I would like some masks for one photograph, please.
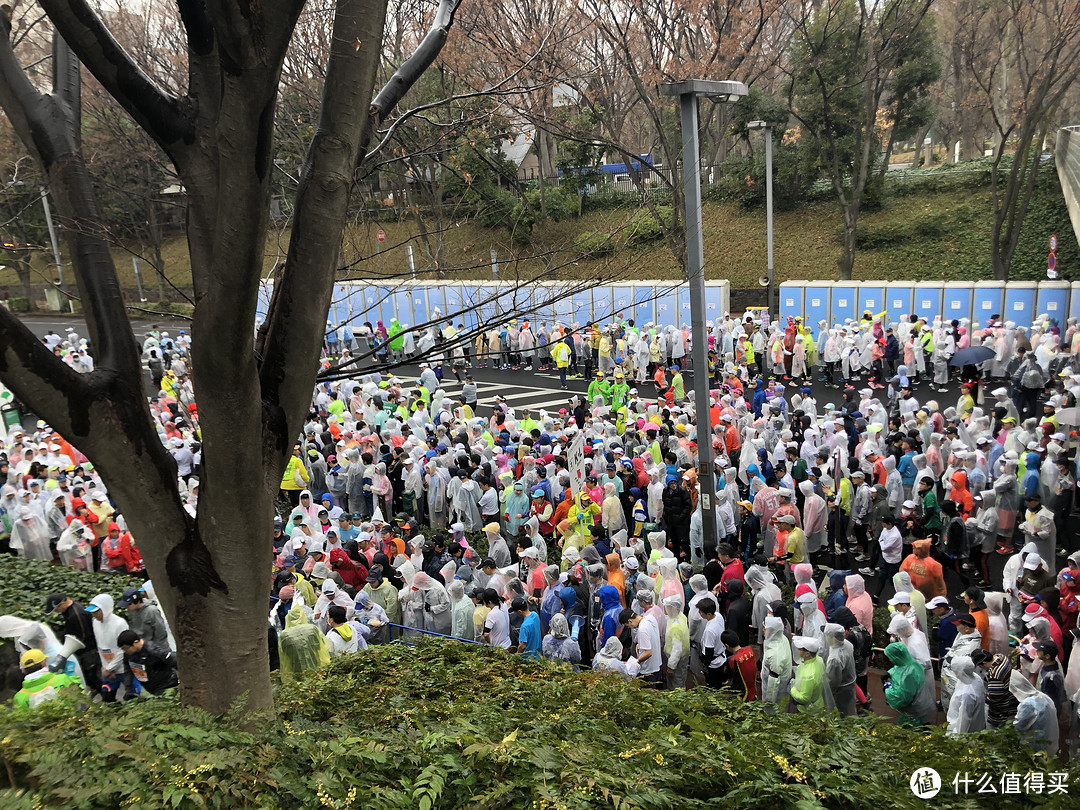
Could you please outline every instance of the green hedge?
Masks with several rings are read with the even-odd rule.
[[[0,555],[0,615],[14,615],[38,621],[45,621],[55,629],[62,629],[63,623],[59,616],[51,615],[47,618],[44,610],[45,600],[50,593],[59,592],[85,604],[98,593],[107,593],[119,599],[124,589],[139,586],[144,582],[141,578],[122,575],[81,572],[67,566],[8,555]]]
[[[0,717],[0,800],[4,807],[219,807],[536,808],[840,808],[923,807],[908,789],[910,773],[930,764],[949,782],[954,772],[993,773],[1065,770],[1022,746],[1011,730],[979,733],[958,741],[945,738],[940,728],[918,734],[874,719],[765,714],[760,707],[714,691],[649,692],[615,676],[577,674],[543,663],[530,663],[484,647],[423,640],[415,646],[392,645],[345,658],[302,681],[277,687],[278,714],[240,728],[232,717],[218,721],[171,698],[138,701],[120,708],[96,705],[83,712],[48,704],[26,717]],[[935,807],[976,806],[953,798],[947,785],[935,800]],[[1049,796],[1028,796],[1027,804],[1053,804]]]
[[[587,231],[580,234],[574,241],[574,251],[581,257],[600,257],[614,255],[616,248],[615,241],[611,234],[592,231]]]

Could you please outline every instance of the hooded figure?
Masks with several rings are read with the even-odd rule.
[[[900,571],[893,576],[894,593],[908,592],[909,596],[909,603],[919,623],[919,628],[924,634],[928,634],[928,623],[925,597],[922,592],[913,587],[911,578],[908,572]]]
[[[762,644],[764,637],[764,625],[768,612],[769,603],[782,599],[782,592],[776,583],[775,576],[770,570],[761,566],[753,565],[746,571],[745,582],[751,589],[753,596],[751,619],[752,630],[757,633],[757,643]]]
[[[1010,677],[1009,690],[1019,702],[1013,724],[1022,741],[1038,751],[1045,751],[1051,758],[1057,755],[1059,741],[1059,729],[1057,711],[1052,699],[1038,690],[1020,671],[1013,670]]]
[[[982,679],[976,672],[974,663],[969,656],[961,656],[953,661],[953,670],[958,679],[958,684],[949,705],[947,735],[951,736],[984,730],[986,726],[986,706],[985,685]]]
[[[87,613],[94,613],[97,609],[102,613],[101,618],[93,617],[93,630],[101,662],[101,676],[103,682],[120,678],[124,671],[124,656],[118,642],[118,635],[129,628],[127,622],[114,614],[114,601],[112,596],[103,593],[95,596],[85,609]]]
[[[290,680],[303,673],[316,670],[330,662],[329,648],[326,637],[313,625],[309,622],[305,611],[299,602],[295,602],[286,617],[285,628],[278,637],[280,668],[283,677]]]
[[[682,599],[672,596],[663,599],[663,608],[666,620],[664,651],[667,661],[666,665],[670,671],[667,680],[667,689],[684,689],[690,654],[690,640],[688,623],[682,609]]]
[[[885,696],[889,706],[899,713],[898,725],[916,728],[924,725],[930,720],[935,710],[933,699],[926,700],[927,691],[924,689],[925,673],[923,666],[913,659],[906,646],[900,642],[893,642],[885,647],[885,655],[893,665],[889,671],[885,691]]]
[[[786,635],[783,620],[777,616],[767,616],[764,621],[763,655],[761,672],[762,684],[762,699],[768,711],[770,706],[781,706],[786,704],[792,681],[792,651],[791,644]]]
[[[525,493],[523,483],[519,481],[514,483],[512,493],[507,496],[504,511],[504,518],[507,534],[512,538],[516,538],[521,533],[521,528],[531,514],[531,500]]]
[[[1008,621],[1004,614],[1005,594],[995,591],[986,593],[984,597],[988,617],[989,635],[989,644],[988,651],[992,654],[999,654],[1008,655],[1010,648],[1008,626]]]
[[[607,639],[600,651],[595,655],[592,669],[603,672],[617,672],[628,679],[634,677],[639,670],[636,660],[632,658],[624,663],[622,659],[623,647],[617,636]]]
[[[824,663],[819,655],[821,643],[818,639],[804,636],[797,636],[792,639],[792,643],[799,652],[800,662],[795,674],[795,678],[790,691],[790,697],[795,702],[800,713],[815,713],[832,708],[831,691],[826,688],[824,680]]]
[[[846,640],[844,628],[838,624],[828,623],[825,627],[825,637],[830,650],[825,669],[826,680],[833,697],[833,701],[841,716],[853,716],[857,714],[856,695],[856,671],[853,647],[850,641]]]
[[[444,635],[450,635],[452,627],[452,618],[450,598],[444,586],[434,579],[423,572],[419,572],[414,575],[411,587],[422,593],[421,606],[423,613],[423,629],[432,632]]]
[[[471,639],[473,634],[473,621],[475,605],[471,598],[465,595],[465,583],[459,579],[453,579],[446,588],[451,602],[451,635],[457,638]]]
[[[866,591],[863,577],[858,574],[852,574],[846,577],[845,582],[847,589],[847,596],[846,607],[851,610],[861,624],[869,633],[873,633],[873,600]]]

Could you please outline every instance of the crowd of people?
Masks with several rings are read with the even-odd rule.
[[[453,327],[424,329],[415,348],[421,371],[415,383],[372,372],[316,387],[307,423],[284,472],[274,532],[269,630],[273,661],[287,677],[371,645],[429,633],[642,680],[649,688],[722,687],[777,711],[875,711],[870,664],[885,668],[883,698],[907,725],[945,721],[953,734],[1013,724],[1030,745],[1054,753],[1080,731],[1080,655],[1072,655],[1080,606],[1080,554],[1070,519],[1075,493],[1079,326],[1040,316],[1030,330],[992,318],[984,325],[905,318],[891,325],[868,313],[861,320],[813,330],[796,318],[773,324],[750,315],[716,321],[709,327],[710,402],[698,404],[681,377],[691,348],[687,332],[617,319],[601,328],[498,327],[474,344]],[[44,428],[9,443],[2,506],[12,550],[89,569],[138,571],[131,561],[112,567],[113,521],[102,481],[64,440]],[[197,412],[180,341],[149,334],[144,344],[159,391],[150,406],[178,466],[179,486],[192,511],[197,503],[199,456]],[[441,383],[446,358],[460,377],[473,364],[550,367],[592,378],[585,396],[573,396],[556,412],[513,409],[501,398],[482,409],[469,376],[455,397]],[[697,448],[708,441],[714,452],[716,537],[704,535]],[[63,537],[75,526],[90,548],[81,560],[65,556]],[[834,402],[819,402],[813,393],[823,382],[838,389]],[[354,339],[326,350],[336,360],[358,348]],[[960,381],[956,403],[936,398]],[[875,651],[875,629],[890,640]]]

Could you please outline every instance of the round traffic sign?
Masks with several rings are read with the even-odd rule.
[[[384,230],[380,228],[377,232],[377,239],[379,243],[385,242],[386,234]]]
[[[1056,256],[1054,253],[1050,253],[1048,257],[1048,270],[1052,270],[1056,269]]]
[[[1051,235],[1049,240],[1050,248],[1052,252],[1056,251],[1057,245],[1057,239],[1056,235]]]

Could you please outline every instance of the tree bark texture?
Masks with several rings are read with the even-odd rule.
[[[175,97],[157,86],[126,54],[85,0],[42,0],[42,8],[81,61],[170,157],[188,193],[188,236],[194,290],[191,366],[202,432],[202,468],[197,518],[188,516],[178,495],[176,463],[160,442],[144,395],[141,363],[89,177],[78,148],[68,93],[41,94],[21,69],[4,30],[0,43],[0,102],[18,135],[46,172],[70,254],[95,353],[95,371],[81,376],[57,359],[10,313],[0,308],[0,379],[93,461],[133,531],[177,640],[182,700],[220,714],[243,696],[252,710],[272,706],[266,627],[270,583],[271,521],[281,475],[310,403],[354,174],[374,131],[437,55],[448,35],[459,0],[443,0],[428,35],[373,102],[387,0],[337,0],[318,124],[301,174],[288,257],[278,271],[272,302],[255,346],[254,318],[268,227],[275,113],[281,68],[303,0],[249,6],[210,0],[177,0],[188,43],[188,93]]]

